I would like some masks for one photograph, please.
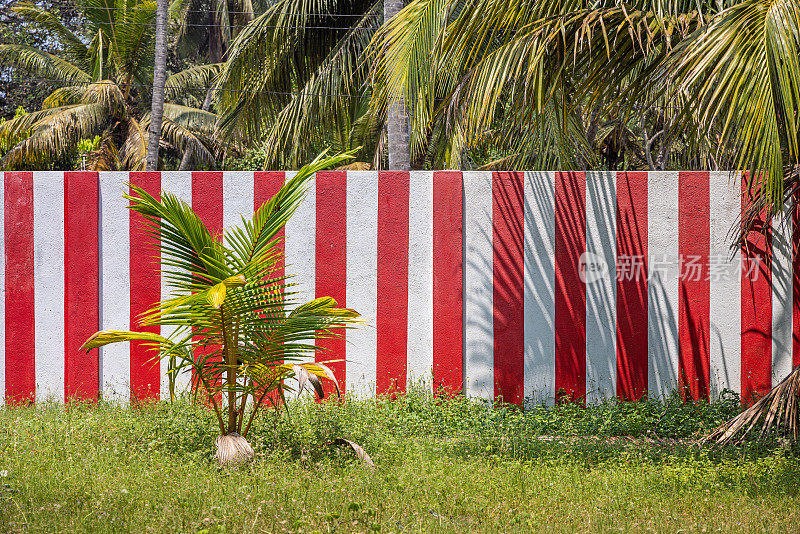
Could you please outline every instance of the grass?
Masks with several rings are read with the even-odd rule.
[[[250,433],[258,459],[248,468],[219,470],[213,462],[214,421],[209,411],[185,403],[161,403],[134,409],[110,404],[0,408],[0,532],[387,532],[676,531],[799,531],[800,509],[797,505],[800,465],[795,450],[774,444],[699,449],[690,440],[736,412],[738,400],[731,396],[714,403],[685,404],[676,399],[590,406],[531,407],[526,411],[460,398],[447,400],[414,393],[396,399],[350,400],[343,406],[330,403],[298,402],[290,407],[291,417],[265,414]],[[363,444],[378,466],[373,470],[357,463],[348,451],[319,445],[335,437],[345,437]]]

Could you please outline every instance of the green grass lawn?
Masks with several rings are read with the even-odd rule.
[[[705,404],[683,404],[675,400],[626,404],[613,402],[588,408],[570,405],[551,409],[535,407],[525,412],[462,399],[444,400],[413,394],[396,400],[348,401],[344,406],[310,402],[296,403],[280,418],[270,414],[260,419],[250,435],[258,458],[250,467],[220,470],[213,462],[215,427],[211,414],[184,402],[133,409],[106,404],[95,406],[0,408],[0,532],[150,531],[221,532],[379,532],[684,531],[800,531],[800,463],[795,451],[774,445],[699,449],[690,440],[736,411],[735,400]],[[359,465],[347,451],[318,445],[339,436],[363,443],[377,465],[374,469]]]

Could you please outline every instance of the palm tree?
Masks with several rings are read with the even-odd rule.
[[[275,269],[281,258],[279,232],[302,200],[309,181],[315,172],[337,164],[352,157],[346,154],[328,158],[318,157],[284,185],[274,197],[260,206],[251,220],[243,219],[243,226],[227,229],[223,235],[213,235],[186,203],[165,192],[157,199],[133,185],[130,209],[144,216],[160,249],[163,275],[173,291],[171,297],[155,304],[140,320],[141,326],[167,325],[176,329],[170,339],[149,332],[121,331],[100,331],[89,338],[82,347],[87,350],[116,342],[140,340],[150,343],[155,352],[154,360],[169,358],[169,375],[173,385],[175,373],[191,368],[207,399],[216,414],[221,438],[217,439],[219,460],[223,463],[253,454],[246,438],[255,415],[275,391],[285,401],[284,392],[291,389],[283,380],[292,376],[299,381],[298,389],[310,383],[321,398],[323,394],[321,377],[336,382],[333,373],[323,363],[297,363],[297,359],[320,350],[314,343],[315,339],[334,337],[360,320],[354,310],[339,308],[333,298],[325,297],[305,303],[296,303],[289,278],[275,274]]]
[[[369,113],[369,70],[364,54],[373,35],[383,19],[383,4],[372,0],[313,0],[305,2],[278,0],[244,29],[233,42],[228,52],[228,60],[220,77],[216,103],[221,118],[219,127],[220,137],[242,131],[248,138],[262,142],[266,155],[265,167],[281,166],[295,168],[323,146],[331,144],[339,151],[362,145],[358,159],[382,167],[385,153],[386,108]]]
[[[80,5],[87,21],[85,36],[77,35],[67,29],[57,17],[31,4],[20,4],[13,10],[30,23],[47,29],[60,44],[63,52],[57,56],[24,45],[0,44],[0,65],[24,71],[49,81],[58,86],[44,101],[41,109],[5,123],[0,128],[0,137],[12,147],[0,161],[0,167],[7,169],[29,169],[46,168],[55,161],[63,161],[80,140],[101,136],[101,144],[90,160],[94,169],[140,170],[145,168],[151,80],[153,73],[153,44],[156,3],[150,0],[86,0]],[[179,154],[191,148],[196,157],[206,165],[213,166],[219,145],[213,136],[216,114],[179,104],[181,95],[188,89],[208,85],[220,69],[219,65],[205,65],[172,75],[166,81],[166,96],[170,102],[165,104],[161,135],[163,145]]]
[[[701,1],[556,1],[512,0],[504,4],[486,0],[414,0],[378,33],[373,44],[376,82],[372,106],[377,111],[390,98],[405,98],[412,117],[412,159],[438,149],[433,141],[443,134],[451,165],[457,163],[464,150],[489,143],[510,155],[502,163],[531,168],[616,167],[621,149],[638,150],[640,159],[652,168],[723,168],[750,170],[750,177],[758,177],[774,212],[781,211],[784,169],[797,164],[798,76],[798,4],[791,0]]]

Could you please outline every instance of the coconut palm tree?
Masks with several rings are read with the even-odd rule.
[[[31,24],[45,28],[61,45],[62,53],[56,55],[21,45],[0,43],[0,65],[20,70],[49,81],[58,86],[44,101],[41,109],[5,123],[0,128],[0,136],[12,147],[0,161],[0,166],[6,169],[43,168],[71,153],[79,140],[101,136],[102,142],[90,159],[93,169],[142,170],[145,166],[149,119],[150,92],[153,73],[153,44],[156,2],[148,0],[84,0],[80,6],[87,20],[85,33],[79,36],[67,29],[57,17],[31,4],[19,4],[13,10]],[[213,136],[216,114],[179,104],[182,93],[189,89],[208,85],[220,69],[219,65],[205,65],[172,75],[166,79],[166,94],[161,131],[162,145],[180,154],[190,148],[197,159],[209,166],[213,166],[219,145]]]
[[[265,167],[285,166],[293,169],[322,146],[333,144],[338,150],[362,145],[358,158],[377,167],[383,166],[386,154],[385,128],[387,108],[370,113],[368,105],[370,93],[369,70],[364,54],[374,33],[384,19],[383,3],[370,0],[313,0],[305,2],[278,0],[261,15],[254,19],[231,44],[225,68],[220,77],[215,109],[220,115],[219,136],[240,132],[262,142],[266,156]]]
[[[274,392],[285,401],[286,378],[296,377],[299,389],[310,383],[322,398],[322,377],[335,383],[335,377],[327,366],[321,363],[299,363],[298,358],[315,354],[320,348],[313,343],[315,339],[334,337],[360,320],[354,310],[339,308],[332,298],[324,297],[305,303],[296,302],[290,279],[275,272],[282,257],[278,233],[297,208],[314,173],[350,158],[347,154],[328,158],[319,157],[286,183],[274,197],[260,206],[250,220],[244,218],[241,226],[228,229],[221,235],[213,235],[188,205],[167,192],[158,199],[132,185],[130,209],[144,216],[160,249],[163,276],[172,289],[171,297],[155,304],[140,320],[141,327],[160,325],[176,329],[169,339],[149,332],[123,331],[100,331],[89,338],[82,347],[88,350],[111,343],[135,340],[147,341],[154,350],[154,359],[169,359],[169,374],[173,385],[175,373],[190,369],[199,385],[194,391],[202,391],[216,414],[221,437],[218,441],[218,458],[224,463],[243,455],[252,457],[252,449],[246,441],[250,425],[260,408],[273,399],[270,394]]]
[[[781,211],[784,170],[798,163],[797,128],[800,87],[798,83],[798,3],[792,0],[696,1],[637,0],[629,2],[597,1],[513,0],[501,3],[490,0],[414,0],[378,33],[371,47],[376,58],[372,109],[381,109],[389,98],[405,98],[412,117],[412,154],[436,149],[430,142],[443,132],[451,163],[457,163],[461,151],[490,141],[514,157],[502,161],[526,167],[614,167],[621,147],[638,147],[650,168],[726,168],[744,170],[759,181],[774,212]]]

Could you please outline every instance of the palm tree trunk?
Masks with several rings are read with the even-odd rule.
[[[190,165],[192,160],[193,152],[193,146],[189,145],[184,151],[180,165],[178,170],[182,171],[186,170],[190,170]]]
[[[166,37],[169,0],[157,0],[155,48],[151,119],[149,128],[147,162],[147,170],[157,170],[159,145],[164,104],[164,90],[166,78],[166,62],[167,48]]]
[[[390,101],[387,111],[387,146],[390,170],[410,170],[409,136],[409,124],[406,106],[402,98]],[[403,0],[384,0],[384,23],[389,20],[403,8]]]
[[[221,23],[218,12],[212,7],[209,12],[209,18],[208,16],[210,30],[208,47],[209,45],[208,59],[210,63],[218,63],[222,61],[225,53],[225,48],[222,37],[221,30]]]

